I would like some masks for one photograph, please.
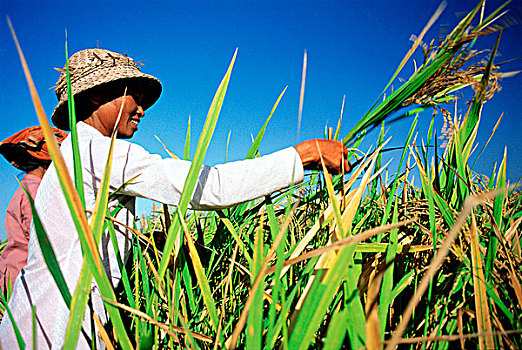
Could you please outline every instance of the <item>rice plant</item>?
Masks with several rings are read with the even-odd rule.
[[[390,87],[423,40],[437,13],[422,31],[377,101],[342,140],[351,148],[352,162],[357,165],[351,173],[332,177],[326,171],[309,173],[302,184],[226,210],[205,212],[186,210],[223,103],[235,59],[235,53],[210,107],[205,126],[197,144],[192,169],[178,207],[159,206],[129,229],[135,234],[130,261],[119,261],[123,281],[114,291],[100,262],[97,245],[103,230],[114,234],[112,214],[107,209],[110,156],[92,221],[87,221],[80,197],[57,149],[19,46],[20,53],[35,105],[74,216],[84,247],[85,260],[80,281],[74,292],[62,287],[64,299],[71,310],[65,345],[73,347],[81,333],[81,322],[87,301],[89,284],[93,275],[102,290],[111,322],[98,330],[108,348],[297,349],[371,349],[414,348],[445,349],[455,346],[466,348],[521,348],[521,254],[519,230],[522,214],[520,190],[510,187],[506,178],[507,152],[488,176],[474,172],[470,159],[475,150],[483,103],[493,97],[503,73],[495,62],[501,29],[496,23],[507,3],[486,17],[478,17],[483,0],[440,43],[423,46],[422,62],[409,79],[394,90]],[[409,117],[411,124],[396,170],[383,163],[388,146],[383,123]],[[439,110],[447,125],[442,133],[446,143],[440,148],[434,117],[428,130],[417,131],[417,122],[428,108]],[[466,88],[474,90],[465,116],[449,113],[451,104],[462,104],[454,93]],[[245,158],[255,157],[270,119],[283,95],[283,90]],[[489,34],[499,35],[491,52],[474,51],[475,41]],[[382,126],[371,149],[364,150],[359,147],[370,129]],[[59,287],[65,284],[51,257],[48,264]],[[187,156],[192,145],[189,129],[184,152]],[[39,239],[44,250],[45,231],[39,228]],[[415,186],[413,177],[420,179],[420,186]]]

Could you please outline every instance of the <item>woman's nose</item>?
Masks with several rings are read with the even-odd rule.
[[[140,106],[138,106],[137,113],[137,115],[141,118],[143,118],[145,114],[145,113],[142,107]]]

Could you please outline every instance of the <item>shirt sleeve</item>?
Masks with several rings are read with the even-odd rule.
[[[245,202],[301,182],[304,176],[303,167],[299,156],[293,147],[289,147],[280,151],[254,159],[232,162],[215,166],[202,166],[190,203],[191,209],[216,209],[225,208]],[[132,182],[124,187],[122,193],[129,195],[147,198],[164,203],[174,205],[178,204],[191,166],[191,162],[162,157],[148,152],[140,146],[123,140],[116,140],[113,155],[113,163],[111,175],[111,186],[114,190],[135,177]],[[102,176],[107,157],[110,139],[95,140],[89,147],[89,152],[98,179]]]
[[[30,229],[32,218],[32,210],[29,198],[28,197],[24,190],[21,195],[20,202],[20,218],[22,230],[27,241],[26,245],[28,244],[30,235]],[[40,182],[28,181],[23,181],[22,183],[27,191],[31,196],[33,200],[35,199]]]

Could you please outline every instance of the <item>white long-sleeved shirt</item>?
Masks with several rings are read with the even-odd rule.
[[[213,209],[229,207],[270,193],[302,181],[304,175],[301,160],[294,148],[291,147],[262,157],[219,165],[213,167],[203,166],[189,206],[193,209]],[[28,347],[36,341],[39,349],[62,347],[69,315],[68,309],[45,263],[33,226],[31,232],[29,245],[28,264],[15,282],[12,295],[8,305]],[[138,145],[118,138],[114,146],[110,186],[113,191],[137,175],[137,179],[123,189],[108,205],[111,209],[121,204],[122,208],[115,219],[132,227],[134,216],[135,197],[142,197],[173,205],[178,204],[191,163],[187,161],[162,158],[158,155],[151,154]],[[48,236],[72,296],[78,280],[83,260],[79,238],[61,189],[55,168],[52,164],[42,180],[35,202],[36,209]],[[92,211],[109,150],[110,138],[104,136],[96,129],[80,121],[77,128],[83,174],[86,209]],[[107,232],[102,238],[99,249],[103,264],[114,286],[119,283],[121,275],[118,267],[112,243]],[[6,313],[0,325],[0,343],[5,350],[17,347],[12,325]],[[115,225],[119,249],[124,260],[130,251],[130,235],[123,226]],[[68,136],[62,143],[61,151],[69,170],[73,175],[73,161],[71,140]],[[107,320],[97,286],[93,281],[92,292],[94,310],[102,320]],[[31,304],[36,306],[37,325],[37,339],[32,340],[32,326]],[[84,329],[90,334],[89,312],[85,312]],[[88,348],[86,340],[80,335],[78,347]]]

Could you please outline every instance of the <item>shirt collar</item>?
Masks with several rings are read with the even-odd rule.
[[[87,135],[91,137],[105,137],[102,133],[95,128],[88,124],[82,121],[81,121],[77,123],[77,129],[78,133],[83,135]]]

